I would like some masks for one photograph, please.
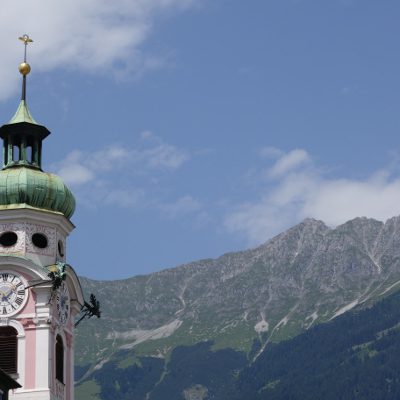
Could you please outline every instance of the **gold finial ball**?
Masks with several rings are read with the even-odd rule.
[[[22,62],[19,66],[19,72],[23,75],[25,76],[29,74],[31,70],[31,68],[29,64],[25,62]]]

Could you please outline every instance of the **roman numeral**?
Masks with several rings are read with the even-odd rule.
[[[7,314],[7,311],[6,307],[3,307],[3,314]]]
[[[3,273],[2,275],[3,281],[7,281],[9,275],[7,273]]]
[[[20,282],[16,285],[17,289],[19,286],[22,286],[22,282]]]
[[[15,303],[16,303],[20,306],[22,304],[23,300],[22,298],[18,297],[17,297],[15,301]]]
[[[23,290],[18,290],[17,294],[19,295],[17,296],[24,296],[25,294],[25,290],[21,289]]]

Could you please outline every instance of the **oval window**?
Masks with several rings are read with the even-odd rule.
[[[64,246],[62,241],[60,239],[58,242],[58,252],[61,257],[64,257]]]
[[[14,232],[4,232],[4,233],[0,235],[0,244],[5,247],[9,247],[15,245],[18,239],[18,238],[17,234]]]
[[[46,248],[48,244],[48,241],[46,236],[40,233],[36,233],[32,235],[32,242],[36,247],[41,248]]]

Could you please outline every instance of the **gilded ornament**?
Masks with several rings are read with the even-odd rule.
[[[31,70],[31,68],[29,64],[25,62],[22,62],[19,66],[19,72],[23,75],[25,76],[29,74]]]

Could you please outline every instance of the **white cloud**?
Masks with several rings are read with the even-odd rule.
[[[51,167],[61,176],[66,183],[72,186],[78,187],[91,181],[101,180],[105,179],[107,171],[109,174],[124,172],[132,176],[133,173],[142,173],[160,170],[175,170],[191,158],[188,152],[175,146],[165,143],[159,137],[153,136],[157,141],[156,143],[150,142],[150,146],[133,148],[124,147],[119,145],[111,145],[106,148],[93,152],[84,152],[79,150],[75,150],[70,153],[62,160]]]
[[[281,155],[275,165],[270,169],[269,174],[272,177],[277,177],[287,173],[291,170],[295,169],[304,164],[308,163],[310,160],[308,153],[304,150],[300,149],[295,149],[286,154]]]
[[[129,163],[130,159],[136,151],[133,149],[130,150],[124,147],[117,145],[111,145],[106,148],[95,152],[92,154],[88,154],[81,158],[82,162],[84,162],[90,170],[95,171],[108,171],[114,168],[117,169],[124,166],[125,164]]]
[[[368,179],[364,181],[344,180],[336,180],[324,182],[321,186],[305,204],[302,211],[303,215],[314,215],[332,225],[337,224],[358,216],[364,216],[371,217],[381,220],[385,220],[393,216],[400,214],[400,180],[398,179],[392,181],[387,179],[379,181],[372,179]]]
[[[202,204],[197,200],[190,195],[186,195],[178,199],[175,203],[165,204],[160,205],[160,209],[164,216],[170,219],[180,218],[192,213],[200,211],[202,208]]]
[[[67,157],[60,164],[58,170],[58,174],[64,179],[65,183],[73,185],[79,185],[84,184],[94,179],[95,175],[93,171],[81,163],[81,159],[84,157],[82,152],[76,150],[67,155]]]
[[[20,2],[12,0],[3,0],[0,16],[0,51],[3,56],[0,66],[0,99],[4,99],[19,88],[19,77],[16,68],[22,57],[22,46],[15,42],[18,36],[27,33],[33,38],[34,42],[29,50],[29,60],[34,70],[45,71],[60,68],[80,69],[90,73],[108,73],[112,71],[118,76],[122,70],[132,75],[160,65],[159,55],[144,55],[141,46],[150,33],[156,17],[162,13],[181,10],[201,0],[71,0],[65,1],[43,0],[39,1],[27,0]]]
[[[174,146],[166,144],[161,144],[151,149],[149,149],[140,154],[140,158],[146,161],[148,166],[152,168],[159,168],[176,169],[181,166],[184,162],[188,160],[189,156],[186,152],[179,150]]]
[[[111,145],[94,152],[86,152],[79,150],[75,150],[70,153],[62,160],[52,165],[52,169],[63,179],[66,184],[71,186],[80,203],[91,207],[103,204],[130,208],[153,207],[160,211],[160,202],[156,195],[160,190],[163,177],[176,170],[190,159],[190,154],[186,151],[170,144],[164,143],[158,136],[148,133],[152,140],[146,140],[135,147],[130,147],[118,145]],[[196,209],[196,201],[188,196],[181,199],[176,204],[166,205],[164,211],[171,218],[180,213]]]
[[[308,153],[303,150],[296,150],[280,156],[269,170],[269,176],[275,178],[260,193],[259,201],[238,205],[225,217],[225,226],[229,232],[243,234],[252,245],[260,243],[308,217],[320,219],[332,226],[338,225],[358,216],[364,216],[384,220],[400,213],[400,179],[392,178],[390,169],[378,171],[374,174],[364,179],[337,179],[325,177],[313,163]]]
[[[112,189],[108,191],[104,194],[103,200],[106,204],[113,205],[117,205],[121,207],[126,207],[128,208],[140,206],[142,204],[145,197],[145,193],[143,189],[139,188],[139,189],[132,188],[128,189],[120,189]]]
[[[282,156],[284,153],[279,149],[274,147],[268,146],[260,149],[259,152],[260,156],[268,158],[276,158]]]
[[[136,156],[137,160],[145,164],[150,168],[177,169],[185,162],[189,160],[190,156],[185,150],[179,149],[175,146],[163,142],[163,140],[149,131],[145,131],[141,133],[141,138],[143,143],[150,143],[154,145],[141,152],[137,152]]]

